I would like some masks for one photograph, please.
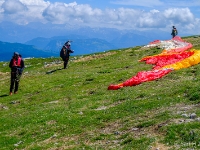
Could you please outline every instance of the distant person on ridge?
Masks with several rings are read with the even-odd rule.
[[[9,66],[11,69],[11,73],[10,88],[10,95],[12,95],[14,89],[14,94],[17,94],[20,80],[24,67],[24,62],[21,56],[18,52],[14,52],[14,55],[10,61]]]
[[[69,59],[70,53],[73,53],[75,51],[71,50],[71,46],[70,48],[71,44],[70,41],[67,41],[63,46],[60,52],[60,56],[64,62],[64,69],[66,69]]]
[[[172,33],[171,34],[173,39],[177,34],[178,36],[178,32],[175,26],[172,26]]]

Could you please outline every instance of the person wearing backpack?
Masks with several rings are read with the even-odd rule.
[[[172,33],[171,34],[173,39],[177,34],[178,36],[178,32],[175,26],[172,26]]]
[[[68,64],[70,53],[73,53],[75,51],[71,50],[71,46],[70,48],[71,44],[70,41],[67,41],[63,46],[60,52],[60,56],[62,59],[64,63],[64,69],[66,69]]]
[[[10,88],[10,95],[12,95],[14,89],[14,94],[17,94],[19,86],[20,79],[24,68],[24,62],[21,56],[18,52],[14,52],[14,54],[11,60],[10,61],[9,66],[11,69],[11,73]]]

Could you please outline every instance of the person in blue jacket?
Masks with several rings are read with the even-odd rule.
[[[178,31],[175,26],[172,26],[172,33],[171,34],[173,39],[177,34],[178,36]]]

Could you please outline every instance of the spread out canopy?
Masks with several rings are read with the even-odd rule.
[[[173,70],[179,70],[177,69],[187,68],[193,65],[200,63],[200,51],[196,50],[189,50],[192,48],[192,44],[184,41],[179,37],[177,36],[171,40],[166,41],[162,41],[158,40],[152,42],[148,45],[144,47],[160,46],[163,50],[164,49],[160,54],[152,56],[148,56],[141,59],[140,61],[144,61],[148,64],[150,64],[154,65],[152,71],[142,71],[137,73],[136,75],[122,83],[109,85],[108,90],[116,90],[126,86],[133,86],[143,83],[141,82],[151,81],[160,78],[169,73]]]
[[[189,52],[173,53],[172,53],[160,55],[149,57],[144,58],[140,61],[144,61],[148,64],[152,64],[154,65],[153,69],[156,70],[154,69],[159,69],[167,65],[173,64],[179,61],[184,60],[184,59],[189,57],[193,55],[194,53],[194,51],[187,51]]]

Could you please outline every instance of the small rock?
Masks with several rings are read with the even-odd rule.
[[[7,110],[9,108],[5,106],[2,108]]]
[[[194,119],[198,116],[194,113],[192,113],[190,116],[191,119]]]
[[[179,120],[180,123],[181,121],[181,123],[186,121],[184,120]]]
[[[20,103],[20,101],[11,101],[10,104],[15,104]]]
[[[16,147],[17,147],[22,143],[24,142],[20,141],[17,143],[13,145]]]
[[[7,66],[7,64],[3,64],[3,67]]]
[[[195,120],[200,122],[200,117],[196,118],[197,119]]]
[[[188,115],[187,114],[183,114],[180,116],[186,117],[187,119]]]
[[[56,138],[58,136],[55,134],[50,138]]]
[[[113,134],[117,135],[121,134],[117,131]]]
[[[138,128],[132,128],[132,131],[138,131],[140,129]]]
[[[83,115],[83,112],[79,112],[80,115]]]

